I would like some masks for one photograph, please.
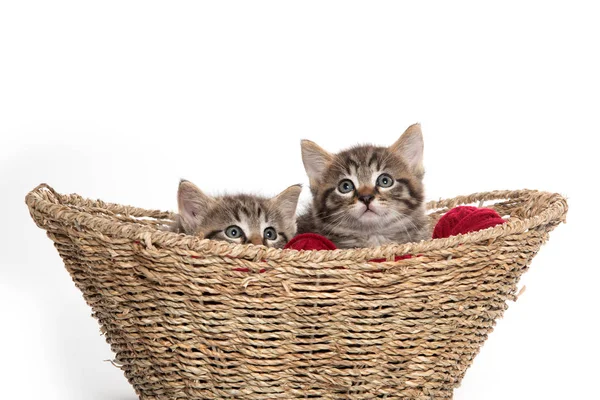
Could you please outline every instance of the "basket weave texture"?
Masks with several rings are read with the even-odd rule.
[[[432,226],[443,213],[456,205],[477,203],[493,208],[508,219],[506,224],[474,233],[416,243],[387,245],[375,248],[326,251],[295,251],[211,241],[165,231],[175,214],[84,199],[78,195],[61,195],[43,183],[28,194],[25,201],[35,222],[52,239],[77,287],[81,290],[116,356],[115,360],[142,400],[243,398],[248,399],[450,399],[469,365],[507,306],[507,300],[515,300],[517,282],[550,233],[565,217],[568,205],[561,195],[528,190],[487,192],[427,203]],[[408,259],[393,262],[396,255],[419,255]]]

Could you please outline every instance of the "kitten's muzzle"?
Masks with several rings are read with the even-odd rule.
[[[368,195],[359,195],[358,198],[360,201],[364,203],[367,207],[368,209],[369,204],[372,202],[375,197],[375,196],[371,194],[366,194]]]

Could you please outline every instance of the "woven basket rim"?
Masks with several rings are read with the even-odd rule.
[[[426,206],[429,211],[438,209],[451,208],[459,205],[496,200],[508,200],[525,196],[529,197],[531,202],[542,202],[546,204],[543,210],[535,215],[522,219],[512,217],[504,224],[464,235],[458,235],[440,239],[433,239],[403,244],[390,244],[369,248],[326,250],[300,250],[270,248],[248,244],[234,244],[165,231],[132,221],[117,221],[109,216],[99,216],[73,207],[79,204],[104,210],[109,214],[121,214],[135,218],[143,218],[172,219],[175,214],[171,212],[152,210],[88,199],[76,194],[64,195],[57,192],[46,183],[42,183],[28,193],[25,200],[30,210],[34,210],[44,215],[61,215],[61,219],[75,225],[85,226],[104,234],[140,241],[148,247],[177,247],[181,254],[205,256],[207,255],[241,257],[254,260],[288,261],[295,260],[314,263],[346,260],[365,261],[377,258],[393,259],[396,255],[425,253],[429,251],[492,240],[519,233],[552,223],[564,222],[568,208],[566,199],[560,194],[528,189],[491,191],[428,202]]]

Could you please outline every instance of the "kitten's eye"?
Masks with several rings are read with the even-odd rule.
[[[355,187],[352,181],[348,179],[344,179],[338,184],[338,188],[339,192],[345,194],[350,192],[354,190]]]
[[[276,240],[278,235],[277,234],[275,229],[271,227],[269,227],[264,230],[264,237],[269,240]]]
[[[230,238],[236,239],[242,237],[243,233],[242,229],[237,226],[233,225],[228,227],[225,231],[226,236]]]
[[[383,173],[385,174],[382,174],[378,177],[376,182],[377,186],[383,187],[384,188],[388,188],[392,186],[394,182],[394,181],[390,175]]]

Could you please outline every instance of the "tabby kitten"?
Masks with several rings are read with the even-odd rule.
[[[310,140],[302,140],[302,158],[310,183],[313,200],[310,209],[298,218],[298,233],[312,232],[324,235],[341,248],[367,247],[376,246],[392,242],[401,243],[419,241],[429,237],[429,229],[425,212],[423,180],[423,139],[420,124],[414,124],[409,127],[391,147],[378,147],[370,145],[357,146],[336,154],[330,154]]]
[[[177,232],[198,236],[209,239],[228,241],[233,243],[261,245],[279,248],[283,247],[296,233],[296,208],[302,185],[291,186],[273,198],[266,198],[259,196],[242,194],[213,197],[204,194],[199,188],[189,181],[181,180],[178,191],[178,200],[179,214],[173,230]]]

